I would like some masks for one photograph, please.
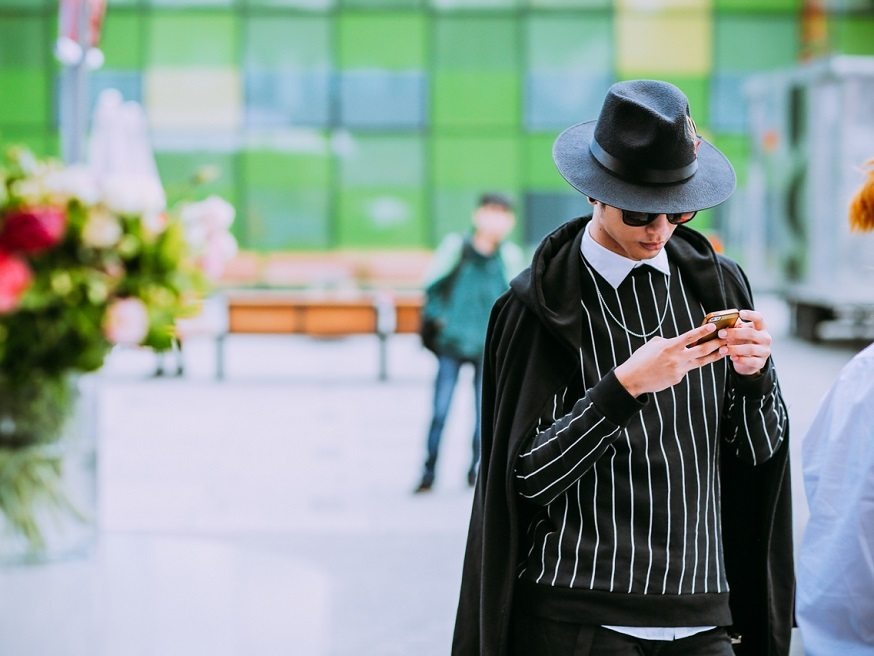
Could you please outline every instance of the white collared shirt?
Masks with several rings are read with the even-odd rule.
[[[611,251],[594,240],[587,225],[582,241],[581,251],[588,263],[616,290],[632,270],[643,265],[648,265],[670,277],[670,267],[668,258],[664,248],[652,258],[645,260],[634,260]],[[716,627],[710,626],[686,627],[641,627],[609,626],[605,625],[604,628],[642,639],[650,640],[671,641],[688,637]]]
[[[652,258],[645,260],[634,260],[613,252],[594,240],[591,234],[589,225],[585,230],[581,246],[581,251],[586,260],[615,290],[633,269],[640,266],[648,265],[670,277],[670,267],[667,255],[664,249]]]

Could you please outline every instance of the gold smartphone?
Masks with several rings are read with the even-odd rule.
[[[726,309],[707,313],[700,324],[702,326],[711,323],[716,325],[716,331],[710,333],[693,343],[693,346],[697,346],[713,339],[717,338],[719,329],[733,327],[739,318],[739,310],[735,309]]]

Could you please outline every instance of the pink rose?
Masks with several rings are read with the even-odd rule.
[[[10,312],[16,308],[20,299],[30,284],[32,278],[31,273],[26,263],[13,255],[0,251],[0,313]]]
[[[148,312],[144,303],[139,298],[132,297],[113,300],[110,304],[103,322],[103,330],[106,337],[113,343],[123,345],[134,346],[140,344],[147,334],[149,326]]]
[[[0,247],[10,252],[21,252],[34,253],[45,250],[54,246],[63,238],[66,226],[66,214],[61,208],[50,206],[37,206],[35,207],[23,207],[9,211],[0,220]]]

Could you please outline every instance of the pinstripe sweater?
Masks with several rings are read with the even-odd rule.
[[[583,314],[578,376],[549,400],[528,443],[524,445],[516,463],[516,492],[541,508],[533,514],[522,545],[518,572],[531,611],[569,620],[579,617],[600,617],[602,622],[638,626],[730,625],[731,621],[721,537],[719,459],[721,449],[752,465],[766,461],[781,443],[787,417],[771,371],[755,379],[742,379],[733,373],[726,359],[689,373],[681,383],[639,401],[626,393],[611,372],[654,334],[670,338],[698,326],[706,311],[684,281],[682,272],[672,263],[670,278],[646,265],[636,269],[615,289],[583,260],[580,305]]]

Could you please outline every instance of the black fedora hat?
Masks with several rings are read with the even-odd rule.
[[[681,90],[667,82],[652,80],[633,80],[616,83],[610,87],[597,120],[574,125],[561,133],[553,145],[553,158],[562,176],[581,193],[612,206],[634,211],[674,213],[705,209],[720,204],[728,198],[735,188],[736,178],[731,164],[718,149],[698,136],[689,112],[688,100]]]

